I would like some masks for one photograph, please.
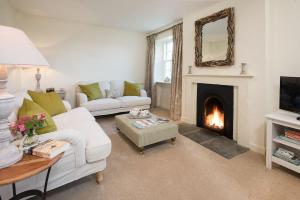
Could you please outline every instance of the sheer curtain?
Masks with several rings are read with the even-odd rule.
[[[153,35],[147,36],[147,55],[146,68],[145,85],[145,89],[147,92],[149,97],[151,97],[152,101],[152,107],[155,107],[156,103],[156,97],[154,84],[154,73],[155,55],[155,44],[156,36],[155,34]]]
[[[182,45],[183,41],[182,34],[182,24],[179,24],[173,27],[173,56],[172,69],[171,90],[171,96],[170,109],[171,119],[176,120],[180,120],[181,116],[181,111],[182,91]]]

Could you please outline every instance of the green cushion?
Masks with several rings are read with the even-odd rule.
[[[93,84],[83,85],[79,85],[80,88],[83,93],[87,95],[89,101],[103,98],[103,96],[99,86],[99,83],[91,83]]]
[[[54,116],[62,113],[67,112],[67,111],[60,97],[57,93],[53,92],[48,93],[40,92],[28,91],[28,93],[31,97],[34,102],[38,104],[43,108],[52,116]]]
[[[57,130],[57,128],[53,120],[48,112],[36,103],[25,98],[24,99],[23,103],[18,112],[18,117],[31,116],[37,114],[41,114],[41,113],[45,114],[46,118],[45,119],[45,127],[41,128],[36,130],[37,134],[42,134],[55,131]]]
[[[140,96],[140,93],[141,85],[137,83],[132,83],[125,81],[124,84],[124,96]]]

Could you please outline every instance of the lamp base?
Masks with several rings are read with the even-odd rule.
[[[0,149],[0,169],[4,168],[16,163],[17,162],[22,159],[23,155],[23,152],[18,149],[15,145],[11,144],[9,144],[9,145]]]

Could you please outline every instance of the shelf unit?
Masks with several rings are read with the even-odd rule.
[[[300,157],[300,145],[298,144],[276,138],[277,136],[282,135],[283,135],[285,130],[288,129],[295,129],[300,131],[300,121],[297,120],[297,115],[295,114],[283,112],[276,112],[266,116],[267,120],[267,126],[266,149],[266,166],[268,169],[272,169],[272,164],[275,163],[279,165],[283,166],[298,173],[300,173],[300,166],[295,165],[291,163],[276,157],[272,154],[280,147],[289,150],[293,152],[299,157]]]

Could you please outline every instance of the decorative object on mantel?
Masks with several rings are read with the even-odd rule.
[[[241,70],[240,74],[242,75],[246,75],[247,73],[247,63],[241,63]]]
[[[192,66],[188,66],[188,74],[192,74]]]
[[[223,10],[201,19],[195,22],[195,65],[199,67],[227,66],[230,66],[234,64],[234,55],[235,33],[234,8],[228,8]],[[217,44],[216,44],[216,34],[218,38]],[[213,47],[217,47],[218,44],[218,48],[211,48]],[[223,46],[219,47],[221,43]]]
[[[6,167],[15,163],[22,158],[22,152],[14,145],[10,143],[10,132],[9,128],[8,117],[11,113],[15,105],[15,101],[14,96],[6,92],[6,86],[8,75],[7,67],[12,66],[20,67],[43,66],[49,66],[48,62],[45,59],[36,48],[23,31],[10,27],[4,26],[0,26],[0,93],[0,158],[0,169]]]

